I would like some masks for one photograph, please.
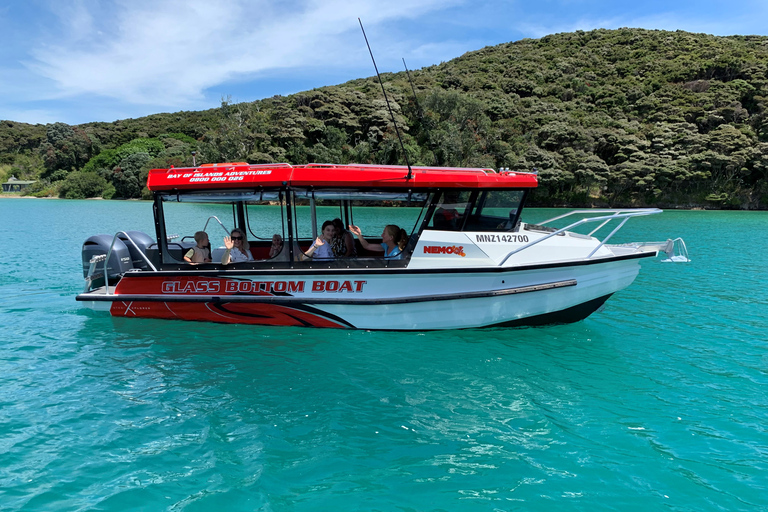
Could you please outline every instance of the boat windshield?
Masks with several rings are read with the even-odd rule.
[[[436,207],[429,224],[429,228],[444,231],[512,231],[519,225],[519,218],[526,192],[522,190],[474,190],[472,191],[448,191],[441,194],[436,203]]]

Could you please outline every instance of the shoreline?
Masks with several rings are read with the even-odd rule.
[[[41,197],[29,196],[25,196],[16,194],[2,193],[0,195],[0,199],[30,199],[53,200],[73,200],[50,196]],[[88,201],[97,200],[102,201],[106,199],[99,197],[92,197],[94,198],[76,199],[75,200],[81,200]],[[127,199],[132,200],[141,201],[141,199]]]
[[[635,208],[658,208],[663,210],[686,211],[723,211],[746,212],[761,212],[768,211],[768,208],[762,209],[745,209],[705,207],[706,206],[691,206],[687,207],[679,206],[652,206],[638,206],[626,207],[620,206],[614,207],[614,209]],[[12,199],[57,200],[98,201],[127,201],[146,202],[151,203],[151,200],[133,198],[129,199],[106,199],[99,197],[80,199],[67,199],[49,196],[45,197],[23,196],[18,194],[4,193],[0,193],[0,199]],[[593,206],[555,205],[540,206],[538,205],[531,205],[527,208],[577,209],[596,209],[609,208],[611,207]]]

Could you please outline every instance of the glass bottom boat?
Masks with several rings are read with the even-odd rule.
[[[483,169],[311,164],[303,166],[230,163],[187,168],[155,169],[149,173],[148,187],[154,194],[155,236],[133,231],[88,237],[82,249],[85,290],[75,298],[84,305],[119,316],[286,326],[307,326],[383,330],[424,330],[533,325],[579,321],[594,312],[613,294],[632,284],[640,269],[640,260],[665,252],[671,260],[688,260],[682,239],[617,245],[607,243],[630,218],[661,213],[658,209],[606,210],[580,210],[535,224],[526,223],[521,216],[527,195],[537,186],[536,174]],[[249,261],[233,262],[230,235],[234,236]],[[323,226],[335,218],[339,226],[329,238]],[[212,261],[188,262],[197,249]],[[200,246],[194,235],[214,242],[209,248]],[[400,239],[391,234],[393,226],[399,227]]]

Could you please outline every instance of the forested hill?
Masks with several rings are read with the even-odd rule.
[[[768,37],[746,36],[719,37],[681,32],[620,29],[556,34],[535,40],[527,39],[471,52],[449,62],[410,72],[417,93],[415,99],[405,71],[382,75],[412,164],[487,167],[538,171],[541,184],[533,200],[539,205],[664,206],[766,209],[768,201]],[[32,193],[78,197],[96,195],[107,197],[140,197],[148,168],[191,163],[191,151],[197,151],[197,162],[232,161],[265,162],[404,163],[377,79],[373,77],[281,97],[241,104],[223,103],[221,108],[200,112],[182,112],[107,123],[34,125],[0,122],[0,178],[40,179]]]

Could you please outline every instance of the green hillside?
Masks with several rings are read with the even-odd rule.
[[[485,48],[444,63],[411,72],[416,99],[405,72],[382,75],[412,165],[476,166],[539,171],[541,184],[533,200],[538,205],[615,206],[666,206],[757,209],[768,208],[768,37],[746,36],[716,37],[711,35],[636,29],[622,29],[558,34]],[[80,196],[139,197],[148,168],[191,164],[193,150],[199,163],[218,161],[368,163],[404,163],[377,79],[373,77],[286,96],[239,104],[224,102],[220,109],[162,114],[110,123],[32,125],[0,121],[0,178],[40,179],[32,193]]]

